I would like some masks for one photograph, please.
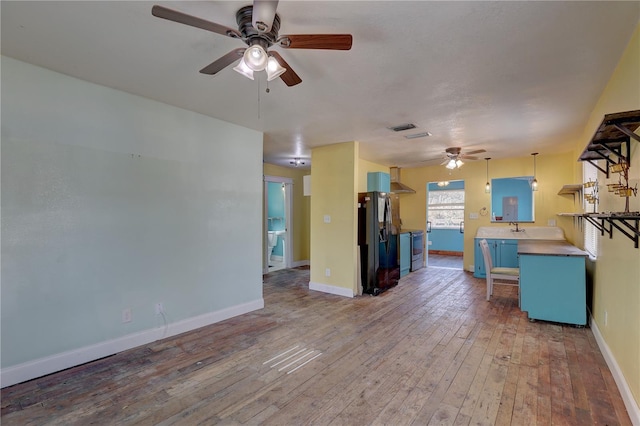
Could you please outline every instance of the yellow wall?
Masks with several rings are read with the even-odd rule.
[[[389,167],[361,159],[358,159],[358,182],[357,184],[358,192],[367,192],[367,176],[369,172],[380,172],[389,173]]]
[[[292,191],[293,197],[293,213],[291,218],[293,231],[292,238],[292,243],[293,247],[292,256],[294,262],[301,262],[310,260],[309,251],[310,244],[309,239],[309,227],[310,197],[303,196],[303,176],[310,174],[310,171],[296,168],[290,168],[264,163],[263,166],[263,174],[269,176],[274,176],[290,178],[293,180],[293,187]]]
[[[312,149],[312,184],[310,233],[311,237],[311,264],[310,279],[312,283],[342,288],[357,295],[357,242],[356,238],[357,224],[358,152],[358,142],[346,142]],[[331,223],[324,223],[324,215],[330,215]],[[331,271],[329,277],[324,273],[328,267]]]
[[[638,406],[640,406],[640,249],[634,248],[633,242],[614,229],[612,240],[607,236],[598,238],[598,256],[595,262],[592,315],[602,335],[621,370]],[[581,138],[576,144],[576,158],[583,150],[606,114],[640,109],[640,26],[638,26],[623,56],[590,116]],[[617,175],[613,174],[607,181],[604,174],[600,173],[598,178],[600,199],[599,211],[624,211],[624,201],[618,197],[612,197],[606,190],[606,183],[617,183]],[[640,143],[632,140],[631,164],[629,173],[632,186],[640,182]],[[630,207],[630,211],[640,211],[640,198],[632,197]],[[607,323],[605,324],[605,312],[607,312]]]
[[[474,219],[469,219],[469,213],[479,213],[484,206],[490,213],[491,209],[490,194],[485,192],[486,174],[486,161],[468,161],[459,169],[451,172],[443,166],[431,166],[419,168],[403,168],[402,183],[416,190],[416,194],[403,194],[400,199],[400,214],[404,228],[421,229],[426,230],[426,188],[428,183],[444,180],[465,180],[465,227],[463,260],[465,269],[472,271],[474,263],[474,237],[479,226],[507,227],[507,224],[492,224],[490,214]],[[536,160],[536,176],[539,183],[539,190],[534,193],[535,215],[535,226],[548,226],[550,220],[555,220],[557,225],[569,231],[573,224],[570,219],[558,217],[557,213],[574,211],[573,197],[556,195],[564,184],[573,184],[573,169],[566,165],[576,161],[571,152],[561,154],[539,154]],[[497,178],[533,175],[533,157],[526,157],[489,160],[489,178]]]

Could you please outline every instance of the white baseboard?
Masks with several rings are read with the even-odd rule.
[[[292,263],[292,267],[308,266],[310,265],[310,261],[308,260],[303,260],[299,261],[293,261]]]
[[[596,322],[590,314],[590,327],[593,333],[597,343],[610,370],[623,399],[626,408],[632,424],[635,425],[640,425],[640,408],[638,404],[635,400],[623,374],[614,356],[599,330]]]
[[[165,327],[153,328],[77,349],[49,356],[2,369],[0,373],[0,387],[6,387],[108,356],[162,339],[173,336],[250,312],[264,308],[264,299],[261,299],[169,324]]]
[[[309,289],[326,293],[347,297],[353,298],[354,296],[353,292],[351,289],[319,283],[317,283],[310,281],[309,284]]]

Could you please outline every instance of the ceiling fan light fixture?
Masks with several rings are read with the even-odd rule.
[[[246,49],[243,56],[243,60],[247,67],[254,71],[260,71],[264,70],[267,66],[268,62],[268,57],[267,53],[263,47],[258,44],[254,44]]]
[[[245,62],[243,57],[243,59],[241,59],[237,66],[233,68],[233,70],[254,81],[253,70],[249,68]]]
[[[274,80],[285,72],[286,72],[286,68],[282,67],[279,63],[274,57],[270,56],[268,62],[266,69],[267,75],[267,80],[270,81]]]
[[[457,167],[456,162],[456,160],[452,159],[450,159],[446,165],[445,167],[450,170],[452,170],[456,168]]]

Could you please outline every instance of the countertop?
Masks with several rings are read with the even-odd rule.
[[[518,242],[518,255],[538,255],[561,256],[588,256],[588,253],[579,249],[566,241],[552,240],[523,240]]]
[[[475,238],[504,239],[531,240],[565,240],[562,228],[554,227],[527,226],[519,223],[520,232],[514,232],[516,226],[512,225],[508,227],[501,226],[479,227],[477,232]]]

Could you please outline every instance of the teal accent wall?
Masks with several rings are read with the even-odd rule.
[[[504,179],[492,179],[492,192],[491,199],[499,201],[492,204],[492,211],[495,216],[502,216],[502,201],[503,197],[518,197],[518,221],[533,221],[533,200],[531,188],[527,179],[502,178]]]
[[[155,315],[154,304],[162,301],[169,323],[178,323],[262,300],[262,133],[161,103],[100,86],[2,56],[1,214],[2,218],[1,359],[3,369],[39,360],[56,359],[58,355],[98,346],[156,329],[158,339],[162,337],[162,321]],[[131,308],[132,322],[122,323],[122,310]]]
[[[433,229],[428,235],[428,240],[433,243],[429,246],[428,245],[429,250],[439,250],[446,251],[463,252],[464,248],[464,234],[460,233],[458,229]]]

